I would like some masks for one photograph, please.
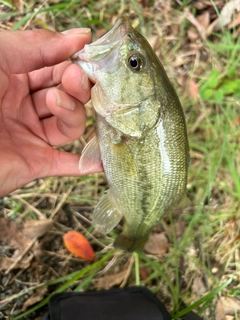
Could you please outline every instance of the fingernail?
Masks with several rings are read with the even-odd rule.
[[[66,99],[61,99],[60,95],[57,89],[53,90],[55,91],[56,101],[57,106],[61,107],[68,110],[74,110],[76,106],[76,105],[70,98]]]
[[[61,33],[68,36],[71,35],[82,35],[87,34],[91,32],[91,29],[89,28],[76,28],[72,29],[66,30],[62,32]]]

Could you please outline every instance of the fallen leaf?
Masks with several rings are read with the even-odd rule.
[[[0,242],[3,242],[11,247],[22,249],[24,249],[29,242],[34,238],[38,238],[48,231],[48,230],[52,225],[53,221],[49,219],[39,220],[28,220],[22,225],[10,220],[6,218],[0,218]]]
[[[46,233],[49,230],[53,223],[53,220],[49,219],[44,219],[42,220],[28,220],[24,223],[22,231],[22,234],[27,237],[31,239],[40,237]]]
[[[145,245],[144,250],[151,254],[156,255],[161,255],[165,254],[168,250],[169,244],[168,240],[164,232],[160,232],[162,233],[152,233],[149,238],[146,244]]]
[[[11,2],[17,10],[22,12],[24,7],[24,2],[21,0],[11,0]]]
[[[219,298],[216,305],[215,316],[215,320],[226,320],[226,316],[222,302]]]
[[[188,29],[187,33],[189,40],[194,42],[199,38],[199,34],[196,29],[196,28],[192,26]]]
[[[228,29],[233,29],[239,26],[240,24],[240,13],[238,13],[235,17],[235,19],[230,23],[228,27],[230,28]]]
[[[206,31],[202,24],[200,23],[199,22],[191,12],[187,9],[185,9],[184,12],[186,19],[189,20],[190,24],[191,22],[193,26],[194,25],[202,39],[202,40],[206,40]]]
[[[224,311],[226,315],[231,315],[240,314],[240,300],[233,297],[222,297],[218,300],[220,300],[223,306]]]
[[[196,296],[200,296],[202,295],[207,291],[205,286],[201,277],[197,276],[199,277],[194,278],[194,280],[191,288],[192,292],[193,293],[198,295]]]
[[[95,286],[98,289],[107,289],[111,288],[115,286],[119,286],[124,280],[126,275],[126,270],[125,270],[116,274],[106,275],[100,278]]]
[[[6,274],[12,269],[25,269],[29,267],[32,259],[35,255],[35,257],[40,255],[40,248],[38,243],[36,239],[44,234],[52,225],[52,220],[47,219],[41,220],[28,220],[23,224],[19,224],[14,221],[10,220],[6,218],[0,218],[0,242],[4,243],[10,247],[15,249],[11,257],[2,257],[0,265],[0,270],[7,270]],[[29,256],[28,250],[31,251]]]
[[[205,9],[208,5],[208,4],[206,1],[204,4],[204,1],[194,1],[192,4],[196,9],[201,10]]]
[[[15,260],[17,255],[15,255],[15,256],[11,258],[7,257],[4,257],[0,259],[0,271],[5,270],[7,270],[11,268],[14,269],[25,269],[29,268],[31,261],[33,257],[33,255],[30,256],[26,258],[22,259],[19,262],[15,263]],[[19,256],[19,253],[18,254]]]
[[[6,218],[2,217],[1,219],[0,217],[0,242],[2,242],[11,247],[16,248],[24,248],[26,244],[29,240],[21,234],[20,229],[21,231],[21,225],[18,224],[14,221],[12,221]]]
[[[197,16],[197,19],[198,21],[202,26],[203,27],[206,29],[207,29],[210,23],[210,15],[209,11],[205,10],[203,14]]]
[[[223,8],[218,19],[218,22],[215,27],[215,30],[219,30],[220,28],[225,26],[229,24],[232,20],[233,14],[234,16],[235,11],[240,12],[240,4],[239,0],[232,0],[228,2],[227,2]]]
[[[74,231],[70,231],[63,235],[63,240],[66,247],[71,253],[78,257],[89,261],[93,261],[95,257],[94,251],[93,251],[92,247],[89,242],[81,233]]]

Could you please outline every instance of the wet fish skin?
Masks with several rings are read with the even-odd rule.
[[[123,17],[103,38],[87,46],[73,57],[74,62],[80,65],[95,84],[92,90],[91,95],[93,106],[96,112],[97,136],[84,150],[80,162],[80,168],[86,162],[98,163],[102,161],[104,169],[109,185],[109,190],[100,201],[95,209],[93,216],[93,223],[98,231],[107,233],[118,224],[123,216],[125,221],[122,234],[115,240],[115,246],[130,251],[141,249],[146,241],[152,229],[163,217],[177,207],[185,197],[189,156],[188,140],[184,115],[180,102],[168,78],[162,65],[145,38],[134,29],[127,18]]]

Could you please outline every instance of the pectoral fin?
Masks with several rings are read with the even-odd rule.
[[[118,224],[122,217],[122,215],[115,205],[113,200],[111,198],[111,193],[108,191],[100,200],[95,209],[93,213],[93,221],[92,221],[94,226],[99,232],[106,233],[110,232],[114,227]]]
[[[79,169],[82,174],[89,173],[90,171],[94,171],[93,172],[101,166],[101,155],[98,142],[96,136],[94,136],[88,143],[84,148],[81,155],[79,163]]]

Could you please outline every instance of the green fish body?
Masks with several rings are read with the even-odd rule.
[[[109,186],[109,190],[100,200],[93,213],[93,223],[96,229],[107,234],[111,230],[124,218],[124,226],[123,231],[114,243],[116,247],[130,251],[141,249],[147,240],[152,229],[164,216],[179,206],[180,202],[185,198],[189,152],[185,120],[182,108],[178,98],[159,60],[153,51],[147,40],[132,27],[127,18],[123,17],[117,23],[105,36],[89,45],[85,46],[83,50],[73,56],[73,61],[81,66],[94,84],[91,94],[92,103],[96,113],[97,136],[86,146],[80,160],[80,167],[86,162],[98,163],[102,162]]]

